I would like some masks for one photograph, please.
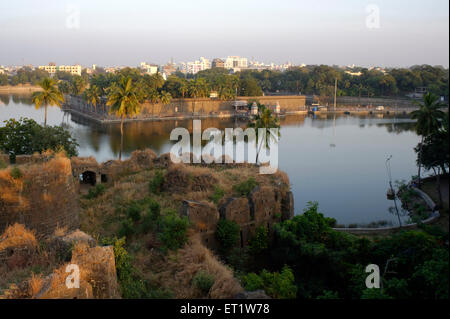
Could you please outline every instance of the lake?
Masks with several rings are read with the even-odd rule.
[[[413,129],[415,123],[406,116],[380,115],[335,115],[329,114],[320,116],[304,115],[294,115],[281,118],[281,136],[279,144],[279,168],[286,172],[290,179],[294,195],[296,215],[301,213],[308,201],[317,201],[321,212],[326,216],[336,218],[339,224],[367,224],[371,222],[386,221],[393,225],[398,225],[397,216],[390,213],[393,202],[386,199],[388,180],[385,163],[387,156],[392,155],[391,166],[393,180],[408,180],[417,173],[413,148],[418,144],[419,138]],[[79,143],[79,156],[94,156],[99,162],[118,158],[120,143],[120,129],[118,124],[99,125],[67,113],[55,107],[48,107],[48,125],[65,125],[72,133]],[[158,154],[168,153],[173,143],[169,138],[171,130],[176,127],[192,128],[192,120],[132,122],[124,124],[124,157],[129,156],[136,149],[152,148]],[[4,95],[0,96],[0,121],[12,118],[29,117],[40,123],[44,121],[43,109],[36,110],[29,95]],[[241,127],[246,124],[235,119],[224,119],[212,118],[202,120],[202,129],[213,127],[220,129],[231,127]]]

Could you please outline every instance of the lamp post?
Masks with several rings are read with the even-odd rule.
[[[401,228],[402,226],[400,218],[399,213],[398,207],[396,201],[396,195],[392,185],[392,178],[391,171],[390,160],[392,159],[392,155],[390,155],[386,160],[386,167],[389,180],[389,184],[390,188],[388,191],[388,199],[391,194],[393,197],[395,207],[399,223],[399,227]]]

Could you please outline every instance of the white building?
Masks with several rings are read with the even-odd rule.
[[[67,72],[73,75],[77,75],[81,76],[81,73],[82,69],[80,65],[75,65],[71,66],[67,65],[68,66],[63,65],[59,66],[53,65],[49,65],[45,66],[39,66],[38,68],[46,71],[51,75],[55,74],[57,71],[66,72]]]
[[[211,67],[211,62],[207,59],[203,57],[200,57],[200,59],[193,62],[187,62],[186,65],[186,69],[185,67],[186,72],[191,74],[195,74],[201,71],[212,68]]]
[[[158,71],[158,65],[150,64],[145,63],[147,62],[141,62],[140,64],[140,68],[146,73],[150,75],[156,74]]]
[[[248,59],[237,56],[228,56],[225,61],[225,68],[228,69],[234,69],[232,70],[239,69],[244,69],[248,68]]]

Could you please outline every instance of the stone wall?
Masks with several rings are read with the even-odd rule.
[[[140,120],[166,118],[178,118],[196,116],[207,116],[229,117],[235,115],[235,111],[233,105],[233,101],[223,101],[215,99],[205,98],[194,99],[189,98],[185,99],[173,99],[167,106],[160,103],[154,104],[147,102],[143,103],[141,107],[141,113],[131,119]],[[86,103],[81,97],[66,96],[65,108],[76,113],[101,121],[118,121],[116,114],[108,114],[105,99],[96,108]],[[305,96],[261,96],[257,97],[238,97],[237,100],[244,101],[258,100],[259,102],[268,106],[275,106],[278,102],[282,113],[292,113],[305,111],[306,100]]]
[[[4,231],[6,227],[15,223],[19,223],[24,225],[29,229],[35,230],[37,235],[45,237],[52,235],[57,227],[66,227],[69,231],[78,228],[78,217],[77,184],[72,176],[70,160],[66,158],[55,158],[50,161],[38,164],[29,164],[16,166],[21,176],[12,177],[11,172],[11,168],[0,170],[0,233]]]
[[[215,250],[218,246],[215,236],[217,225],[220,219],[224,219],[236,222],[240,228],[240,246],[246,246],[258,227],[267,227],[269,234],[272,234],[274,223],[292,218],[294,216],[293,197],[290,191],[283,194],[278,189],[267,186],[257,187],[246,197],[227,198],[220,203],[218,208],[211,206],[211,204],[188,201],[184,201],[179,215],[187,216],[200,236],[204,245]]]

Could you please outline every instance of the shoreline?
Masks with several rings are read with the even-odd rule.
[[[26,93],[31,93],[43,90],[39,86],[29,85],[20,85],[14,86],[8,85],[6,86],[0,86],[0,93],[11,93],[15,94]]]

